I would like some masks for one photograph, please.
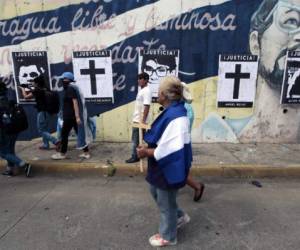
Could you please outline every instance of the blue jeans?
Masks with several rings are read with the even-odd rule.
[[[176,198],[178,191],[177,189],[172,189],[166,190],[160,189],[150,184],[150,191],[158,207],[160,212],[160,216],[159,233],[163,239],[170,241],[175,241],[177,238],[177,219],[184,215],[183,211],[179,209],[177,205]]]
[[[51,142],[54,144],[58,143],[57,142],[57,139],[48,132],[49,127],[49,123],[51,116],[48,112],[43,111],[39,111],[37,117],[37,126],[38,130],[42,137],[43,143],[43,147],[48,148],[49,148],[49,142]]]
[[[7,161],[8,167],[13,167],[15,166],[20,167],[24,167],[26,163],[15,154],[15,146],[18,134],[3,134],[1,139],[0,152],[0,156]]]
[[[56,135],[58,140],[61,141],[61,137],[62,127],[63,119],[59,116],[58,115],[57,124],[56,131]]]
[[[96,126],[96,116],[92,117],[88,117],[88,123],[87,123],[89,128],[91,131],[93,140],[97,139],[96,138],[96,131],[97,133]]]

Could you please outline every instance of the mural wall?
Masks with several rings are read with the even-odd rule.
[[[299,138],[300,116],[299,104],[280,105],[280,95],[287,50],[298,50],[300,34],[300,0],[171,0],[132,0],[128,1],[106,0],[59,0],[19,0],[13,1],[1,0],[0,19],[0,76],[10,89],[11,98],[15,96],[15,92],[11,54],[12,51],[47,51],[50,65],[51,84],[54,89],[63,90],[58,77],[65,71],[72,71],[72,51],[89,50],[111,50],[114,93],[114,104],[88,104],[89,115],[100,115],[98,119],[98,134],[100,139],[116,141],[130,141],[132,103],[135,98],[137,89],[138,58],[140,49],[172,49],[180,51],[178,77],[189,85],[194,97],[193,107],[195,111],[195,121],[192,132],[193,142],[215,142],[219,141],[238,142],[262,141],[273,142],[297,142]],[[250,108],[216,108],[219,54],[250,54],[259,56],[258,75],[254,105]],[[26,104],[25,108],[31,119],[30,129],[23,134],[23,138],[38,137],[35,126],[36,113],[33,105]],[[153,104],[153,118],[158,114],[158,106]]]

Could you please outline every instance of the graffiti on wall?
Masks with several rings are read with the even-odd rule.
[[[87,109],[91,115],[103,113],[127,104],[135,99],[137,89],[136,78],[138,70],[138,58],[140,50],[163,49],[175,49],[180,51],[179,71],[178,76],[193,87],[200,96],[195,96],[194,109],[198,115],[193,132],[194,141],[242,141],[283,140],[292,141],[297,139],[298,125],[300,118],[298,107],[280,107],[280,89],[282,82],[286,50],[297,50],[298,23],[300,0],[256,0],[250,1],[244,0],[180,1],[176,4],[171,0],[140,0],[119,2],[111,0],[101,1],[80,1],[74,0],[68,5],[53,0],[23,7],[23,1],[16,1],[15,5],[10,6],[16,10],[0,12],[0,72],[1,78],[14,93],[11,56],[12,51],[47,50],[53,89],[61,90],[59,76],[66,70],[72,70],[72,51],[111,50],[113,75],[114,103],[101,105],[89,104]],[[253,109],[249,108],[242,110],[216,108],[216,82],[218,71],[218,54],[241,54],[249,53],[260,57],[258,73],[257,91]],[[204,98],[203,107],[198,109],[199,98]],[[3,0],[3,4],[9,5],[9,1]]]

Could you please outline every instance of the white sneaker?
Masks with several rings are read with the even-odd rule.
[[[50,157],[54,160],[59,160],[66,159],[66,155],[61,153],[57,153],[55,154],[54,154]]]
[[[184,213],[184,215],[178,218],[177,221],[177,228],[179,228],[186,224],[190,222],[190,218],[188,214],[186,213]]]
[[[80,158],[86,159],[90,159],[91,155],[88,153],[83,153],[78,156]]]

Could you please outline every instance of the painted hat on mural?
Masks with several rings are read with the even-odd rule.
[[[73,73],[69,72],[64,72],[61,76],[60,78],[63,79],[67,79],[72,82],[75,82]]]

